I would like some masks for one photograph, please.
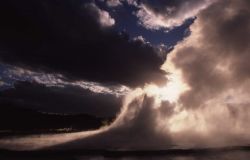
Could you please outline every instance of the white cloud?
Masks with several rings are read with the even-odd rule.
[[[5,85],[5,82],[0,80],[0,87]]]
[[[91,13],[92,11],[94,17],[96,15],[98,17],[98,21],[101,26],[104,27],[110,27],[114,25],[115,24],[115,20],[110,16],[109,12],[106,11],[99,8],[96,4],[92,3],[87,3],[89,4],[85,4],[85,8],[87,8]]]
[[[122,5],[121,1],[119,0],[106,0],[106,4],[110,7],[116,7]]]
[[[194,0],[190,0],[181,3],[175,6],[151,6],[150,4],[142,3],[138,5],[139,4],[135,5],[140,9],[134,14],[139,18],[139,24],[143,26],[148,29],[159,30],[157,29],[166,28],[172,28],[180,25],[184,23],[183,22],[189,18],[195,17],[200,11],[204,9],[216,0],[199,0],[201,1]]]
[[[138,6],[137,0],[127,0],[127,3],[130,5]]]
[[[144,43],[146,43],[146,41],[144,37],[140,35],[141,36],[134,37],[133,40],[136,41],[140,41]]]
[[[60,74],[54,74],[50,73],[50,74],[42,72],[36,72],[25,69],[22,68],[9,66],[4,72],[4,76],[9,79],[13,81],[34,81],[34,82],[48,86],[64,87],[65,86],[76,86],[80,87],[84,89],[87,89],[95,93],[110,94],[112,94],[118,96],[124,95],[130,90],[129,88],[122,85],[117,85],[109,86],[103,85],[99,83],[86,81],[73,81],[75,82],[68,81]],[[0,82],[0,88],[3,83],[5,82],[1,81]]]

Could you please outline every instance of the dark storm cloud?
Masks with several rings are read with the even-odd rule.
[[[226,103],[230,98],[230,101],[235,101],[250,104],[241,98],[249,95],[249,89],[250,67],[249,63],[250,53],[250,10],[249,8],[250,4],[248,0],[226,0],[224,1],[220,1],[200,13],[195,23],[191,28],[192,34],[186,41],[178,46],[174,54],[176,55],[173,60],[177,67],[182,70],[184,79],[190,85],[190,90],[185,93],[180,97],[183,104],[188,107],[197,107],[202,106],[211,99],[228,96],[228,98],[220,99]]]
[[[96,116],[112,117],[116,116],[119,112],[121,107],[121,97],[117,97],[113,95],[109,94],[94,93],[87,89],[83,89],[79,87],[74,86],[54,87],[47,87],[44,85],[36,83],[24,82],[20,82],[15,84],[15,88],[11,88],[0,92],[0,106],[5,107],[9,107],[2,104],[9,104],[16,107],[23,107],[44,112],[52,113],[71,114],[78,114],[83,113],[90,114]]]
[[[24,1],[10,0],[0,2],[0,16],[1,20],[0,33],[0,45],[1,49],[0,56],[0,61],[34,70],[40,70],[48,72],[55,72],[63,74],[70,79],[78,80],[81,79],[106,83],[125,84],[133,87],[147,83],[153,82],[157,84],[162,84],[166,81],[165,74],[160,68],[165,59],[165,53],[158,51],[153,47],[140,41],[129,40],[127,33],[116,33],[112,27],[116,21],[105,11],[99,8],[92,2],[78,0],[74,1],[62,0],[63,1],[49,0],[24,0]]]

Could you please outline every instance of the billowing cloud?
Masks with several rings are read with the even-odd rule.
[[[61,74],[71,80],[83,80],[99,82],[109,84],[122,84],[134,87],[143,85],[146,83],[151,83],[162,84],[166,82],[165,71],[159,69],[166,59],[166,51],[159,52],[157,48],[143,42],[130,40],[126,33],[118,33],[111,27],[101,27],[104,26],[109,26],[113,24],[113,20],[107,12],[100,9],[92,3],[77,0],[73,2],[68,0],[58,1],[33,1],[29,0],[21,1],[12,0],[10,1],[3,1],[0,6],[2,23],[0,27],[0,39],[1,47],[0,62],[11,64],[32,70]]]
[[[203,105],[210,100],[220,97],[224,97],[224,101],[235,100],[245,94],[250,94],[247,89],[250,85],[249,81],[250,73],[250,66],[248,62],[250,49],[249,45],[250,39],[249,21],[250,17],[249,2],[245,0],[235,1],[231,0],[229,1],[222,1],[213,5],[199,14],[197,19],[191,29],[192,35],[177,46],[171,55],[176,67],[182,70],[184,81],[190,86],[190,90],[185,93],[181,96],[181,102],[187,107],[195,108]]]
[[[141,2],[136,5],[139,9],[135,14],[139,19],[139,23],[146,28],[151,29],[172,28],[180,25],[184,23],[186,19],[192,18],[198,14],[198,12],[205,8],[213,2],[216,0],[170,0],[172,1],[164,0],[158,0],[154,1],[146,0],[142,0]]]

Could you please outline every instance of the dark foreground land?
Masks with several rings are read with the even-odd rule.
[[[18,151],[0,150],[0,159],[3,160],[53,160],[73,160],[96,159],[120,159],[124,160],[151,159],[162,160],[160,159],[169,160],[250,160],[250,146],[244,146],[242,147],[231,147],[212,149],[213,148],[197,149],[181,149],[159,150],[146,150],[148,151],[142,150],[135,151],[109,150],[78,150],[56,151],[49,150],[35,151]]]
[[[29,109],[16,107],[9,104],[6,104],[1,101],[0,106],[0,138],[8,136],[36,134],[47,133],[63,133],[83,131],[97,129],[106,124],[111,123],[113,118],[107,117],[97,117],[90,115],[84,114],[70,115],[50,114],[44,113],[37,111]]]

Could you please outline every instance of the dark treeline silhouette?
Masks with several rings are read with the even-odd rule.
[[[50,114],[39,112],[34,110],[21,107],[11,106],[11,104],[7,102],[1,101],[0,104],[0,137],[7,136],[23,134],[46,133],[68,132],[88,130],[96,129],[106,124],[111,122],[112,118],[108,117],[96,117],[91,115],[85,114],[66,115],[58,114]]]

